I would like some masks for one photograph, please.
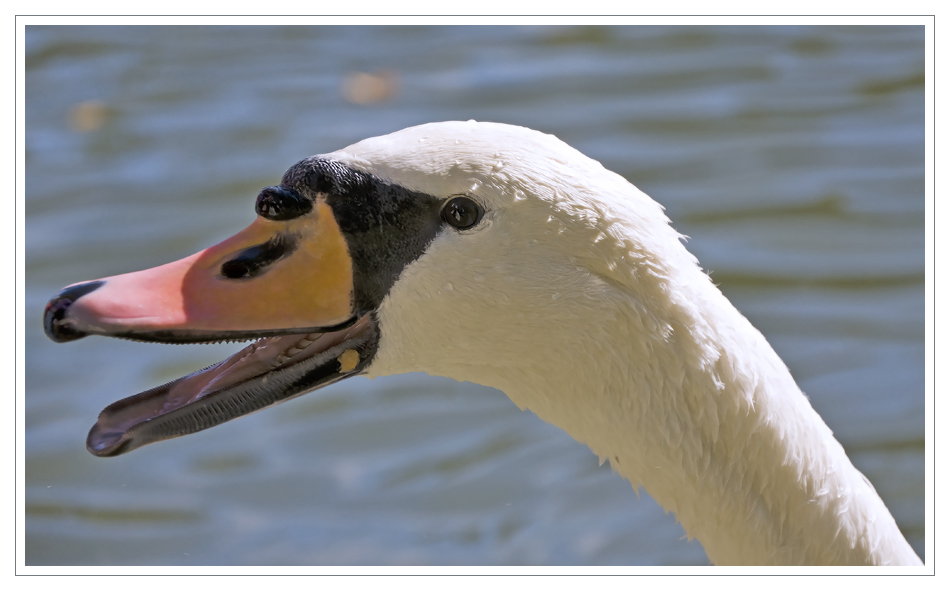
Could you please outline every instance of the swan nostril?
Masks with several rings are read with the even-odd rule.
[[[234,258],[222,264],[220,271],[221,275],[228,279],[244,279],[254,277],[266,271],[269,266],[284,257],[294,252],[297,246],[295,238],[291,236],[279,235],[267,242],[245,249]]]
[[[68,309],[77,300],[83,296],[97,289],[104,284],[104,281],[93,281],[72,286],[65,289],[47,303],[44,313],[44,329],[47,336],[52,340],[59,343],[72,341],[84,337],[86,333],[76,329],[66,316]]]

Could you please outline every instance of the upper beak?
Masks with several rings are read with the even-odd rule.
[[[155,268],[68,286],[46,305],[44,329],[52,341],[63,342],[95,334],[164,342],[205,342],[332,329],[354,318],[352,306],[353,274],[346,243],[328,204],[318,200],[311,215],[283,222],[257,218],[249,227],[226,241],[183,259]]]

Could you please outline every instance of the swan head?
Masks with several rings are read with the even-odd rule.
[[[670,287],[685,270],[697,274],[695,259],[686,252],[659,205],[622,178],[550,135],[515,126],[469,121],[430,124],[363,141],[336,152],[307,158],[288,169],[278,186],[263,189],[256,199],[257,220],[236,236],[185,259],[153,269],[68,286],[47,304],[43,322],[49,338],[61,343],[94,334],[138,340],[179,343],[259,339],[226,361],[108,406],[90,432],[86,447],[95,455],[116,455],[152,442],[201,430],[355,375],[374,376],[419,371],[500,387],[521,407],[558,403],[519,394],[513,384],[534,383],[534,391],[550,390],[565,368],[582,373],[607,371],[597,360],[611,354],[600,335],[617,321],[618,307],[643,309],[631,331],[652,335],[669,330],[669,300],[684,291]]]

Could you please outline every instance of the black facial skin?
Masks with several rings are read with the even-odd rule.
[[[282,178],[281,187],[314,201],[319,194],[327,201],[346,240],[353,263],[355,315],[360,316],[377,308],[405,267],[422,255],[427,247],[445,226],[440,214],[442,199],[388,183],[372,175],[351,169],[339,163],[312,156],[291,167]]]

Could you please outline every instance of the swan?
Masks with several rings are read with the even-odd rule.
[[[713,564],[770,565],[921,565],[871,483],[854,466],[766,340],[711,282],[657,203],[624,179],[552,136],[517,126],[470,121],[424,124],[300,161],[256,197],[256,221],[234,237],[182,260],[148,270],[70,285],[50,300],[43,315],[46,334],[59,343],[96,334],[155,342],[190,343],[257,339],[225,361],[106,407],[89,433],[86,446],[95,456],[115,456],[149,443],[198,431],[355,375],[378,376],[419,371],[499,388],[518,406],[563,429],[678,518],[689,537],[699,540]]]

